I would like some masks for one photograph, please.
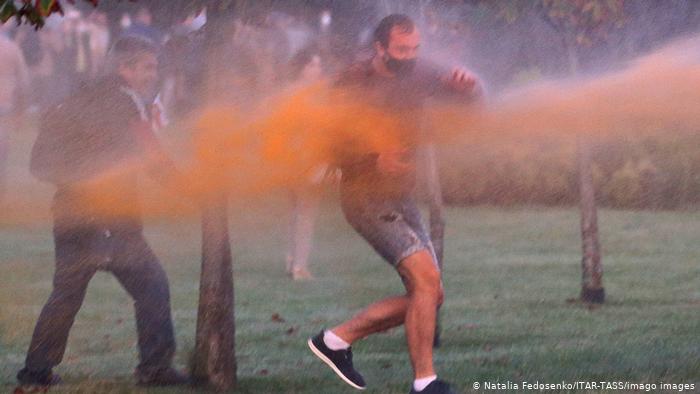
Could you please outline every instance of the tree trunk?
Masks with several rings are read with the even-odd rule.
[[[603,274],[597,224],[597,210],[592,172],[591,153],[591,147],[588,141],[579,138],[577,142],[577,154],[581,217],[582,255],[582,281],[581,298],[583,302],[604,303],[605,294],[602,282],[602,274]]]
[[[197,325],[195,352],[192,374],[195,381],[201,384],[209,385],[221,392],[236,386],[234,300],[231,251],[229,241],[226,199],[222,194],[208,202],[202,217],[202,267],[200,279],[200,292]]]
[[[595,303],[604,303],[605,294],[602,282],[602,265],[597,222],[597,209],[592,171],[591,146],[589,141],[584,137],[578,136],[577,141],[577,158],[580,204],[582,248],[582,278],[581,301]],[[569,42],[567,46],[571,76],[578,75],[578,60],[575,42]]]
[[[228,221],[227,196],[223,190],[211,197],[204,205],[202,219],[202,264],[195,350],[192,372],[193,379],[198,383],[210,386],[219,391],[226,391],[236,385],[234,294],[231,251],[228,230]],[[205,46],[208,63],[205,79],[205,92],[218,83],[216,68],[221,66],[221,50],[226,44],[225,31],[233,16],[233,1],[221,0],[220,4],[211,6],[205,34]]]
[[[430,236],[434,247],[438,264],[441,270],[443,266],[444,232],[445,224],[443,214],[443,200],[437,165],[437,159],[434,145],[430,144],[425,148],[426,158],[427,183],[429,194]]]
[[[445,224],[443,216],[443,204],[442,195],[437,164],[437,159],[434,145],[430,144],[425,146],[424,153],[426,176],[426,181],[429,198],[429,215],[430,235],[436,256],[438,265],[442,272],[443,264],[444,236],[444,230]],[[436,326],[433,347],[439,347],[441,342],[440,315],[439,310],[436,319]]]

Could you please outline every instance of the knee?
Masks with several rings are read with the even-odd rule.
[[[435,271],[437,273],[428,275],[422,283],[422,284],[418,286],[418,290],[423,296],[427,296],[434,300],[435,300],[436,304],[438,307],[442,304],[444,296],[441,280],[439,272]]]
[[[136,302],[145,302],[151,304],[169,303],[170,299],[169,284],[166,276],[164,275],[150,276],[144,283],[142,291],[135,291],[133,295]]]
[[[413,292],[417,293],[424,297],[427,296],[436,300],[438,304],[442,303],[443,293],[440,272],[436,269],[424,270],[420,275],[415,276],[412,280],[413,284],[412,288]]]
[[[417,285],[426,288],[436,291],[441,287],[441,276],[439,271],[435,268],[426,270],[421,274],[421,276],[416,278]]]
[[[431,255],[426,252],[420,252],[404,260],[398,267],[400,273],[403,279],[409,295],[417,294],[423,297],[430,297],[436,300],[439,305],[442,301],[443,295],[441,275]]]

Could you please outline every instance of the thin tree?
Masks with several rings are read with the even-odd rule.
[[[515,0],[508,2],[490,3],[481,1],[484,5],[495,8],[496,13],[504,20],[511,22],[525,13],[533,12],[553,29],[560,41],[568,63],[569,74],[576,77],[579,73],[580,55],[581,48],[604,42],[611,30],[621,26],[624,20],[624,0]],[[605,293],[602,280],[603,274],[602,261],[599,238],[595,187],[592,173],[591,142],[587,137],[578,136],[576,154],[580,210],[580,222],[582,245],[582,278],[580,298],[583,302],[604,303]]]
[[[200,283],[200,292],[195,349],[192,372],[194,378],[221,391],[228,390],[236,385],[237,378],[236,374],[237,368],[235,353],[235,314],[232,260],[228,230],[227,197],[226,193],[222,191],[205,202],[202,218],[202,265]],[[216,86],[216,67],[222,65],[217,55],[225,45],[224,25],[230,22],[233,15],[234,5],[232,1],[220,0],[208,8],[205,36],[205,50],[208,67],[205,86]]]
[[[621,25],[623,18],[623,0],[592,0],[578,1],[556,0],[541,0],[538,7],[540,16],[559,34],[567,54],[569,73],[573,76],[579,75],[579,51],[582,46],[587,46],[605,40],[610,30]],[[603,303],[605,299],[605,292],[602,281],[603,271],[599,237],[595,186],[592,173],[591,142],[587,137],[577,136],[577,156],[578,180],[581,217],[580,221],[582,244],[582,284],[580,297],[583,302]]]

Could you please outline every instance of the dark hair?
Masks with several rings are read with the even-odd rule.
[[[114,54],[132,54],[140,52],[145,52],[155,54],[157,55],[159,51],[158,47],[155,43],[148,39],[140,36],[132,35],[128,35],[120,38],[114,43],[110,51]]]
[[[120,64],[127,63],[132,63],[142,54],[147,53],[159,56],[159,47],[151,41],[141,36],[128,35],[118,39],[112,46],[109,52],[108,71],[109,72],[114,72]]]
[[[415,24],[411,18],[403,14],[391,14],[382,19],[374,31],[374,41],[380,43],[384,48],[388,48],[392,28],[397,27],[401,28],[404,32],[412,32],[415,27]]]
[[[315,44],[310,44],[300,50],[289,60],[288,65],[288,76],[290,81],[294,81],[300,77],[305,67],[313,60],[314,56],[321,56],[321,52],[319,47]]]

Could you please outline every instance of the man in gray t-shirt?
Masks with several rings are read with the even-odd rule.
[[[432,349],[437,309],[442,304],[443,294],[440,273],[430,239],[421,221],[420,213],[412,194],[415,183],[415,150],[419,143],[418,128],[425,100],[432,98],[458,100],[467,104],[478,99],[483,91],[475,77],[465,70],[456,68],[452,73],[443,73],[436,67],[417,59],[420,36],[417,28],[407,16],[394,14],[383,19],[375,31],[375,55],[371,60],[353,66],[336,81],[339,88],[359,89],[363,99],[400,119],[403,146],[399,149],[339,158],[343,176],[341,184],[341,204],[348,222],[386,260],[398,271],[407,290],[406,294],[385,299],[371,305],[351,319],[329,330],[323,331],[308,341],[310,349],[347,383],[358,389],[366,388],[364,380],[352,364],[351,344],[372,334],[404,324],[415,378],[411,393],[452,393],[450,386],[437,378],[433,365]]]

